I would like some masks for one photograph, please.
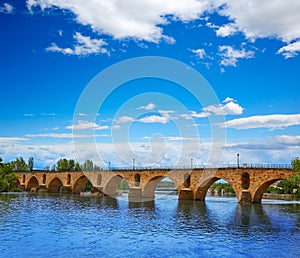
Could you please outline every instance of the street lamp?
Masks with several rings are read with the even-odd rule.
[[[133,170],[135,170],[135,159],[133,159]]]
[[[237,154],[237,166],[239,169],[239,154]]]
[[[193,158],[191,158],[191,169],[193,169]]]

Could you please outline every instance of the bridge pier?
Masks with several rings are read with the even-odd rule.
[[[188,188],[182,188],[184,189],[180,189],[178,193],[178,199],[181,200],[194,200],[194,194],[193,190],[192,190]]]
[[[142,200],[142,189],[137,187],[132,187],[134,188],[130,188],[128,194],[128,198],[130,202],[141,202]]]
[[[243,204],[251,204],[252,202],[251,193],[247,190],[242,190],[240,198],[238,201],[238,203]]]

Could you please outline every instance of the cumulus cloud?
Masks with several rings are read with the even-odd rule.
[[[1,6],[0,7],[0,13],[6,13],[10,14],[14,12],[14,8],[11,4],[7,3],[5,3]]]
[[[117,124],[124,124],[129,122],[133,122],[134,120],[134,118],[127,116],[122,116],[116,119],[116,121]]]
[[[157,106],[153,103],[149,103],[149,104],[145,106],[141,106],[136,109],[152,110]]]
[[[104,54],[104,53],[108,54],[108,51],[104,46],[108,44],[103,40],[101,39],[91,39],[91,37],[87,36],[83,36],[80,32],[76,32],[74,36],[75,41],[76,39],[76,44],[73,48],[69,48],[69,47],[65,48],[59,47],[56,43],[52,43],[49,47],[46,48],[46,51],[64,53],[62,54],[69,55],[75,55],[79,56],[84,55],[88,55],[101,53]]]
[[[151,116],[144,117],[138,120],[143,123],[162,123],[164,124],[168,122],[170,120],[166,117],[155,115],[153,115]]]
[[[220,37],[225,37],[233,35],[237,32],[237,30],[233,23],[232,25],[231,23],[229,24],[224,25],[220,27],[219,26],[216,32],[216,35]]]
[[[289,0],[288,2],[282,1],[272,1],[250,0],[242,0],[238,1],[234,0],[218,0],[214,2],[215,8],[220,15],[228,17],[230,23],[226,25],[243,33],[246,37],[250,39],[274,37],[286,42],[289,42],[298,38],[300,38],[300,29],[299,31],[300,23],[300,2],[297,0]],[[222,35],[226,34],[224,30]],[[231,33],[227,34],[231,36]]]
[[[287,115],[279,114],[275,114],[271,115],[261,115],[235,119],[227,121],[223,124],[221,126],[223,127],[239,129],[267,128],[276,129],[284,128],[295,125],[300,125],[300,114]]]
[[[198,58],[203,59],[207,56],[206,55],[205,49],[202,48],[200,49],[191,50],[191,52],[195,54]]]
[[[241,50],[234,49],[232,46],[228,46],[222,45],[224,46],[219,46],[218,51],[219,49],[219,55],[221,58],[221,62],[219,63],[223,66],[233,66],[235,67],[237,65],[238,59],[246,59],[253,58],[254,56],[254,52],[250,50],[241,49]]]
[[[135,39],[158,43],[161,39],[170,43],[174,43],[174,40],[170,36],[164,35],[163,30],[160,25],[166,25],[172,20],[179,20],[185,22],[197,19],[207,10],[209,5],[208,1],[186,0],[185,1],[179,0],[168,1],[152,0],[138,1],[134,0],[120,1],[122,0],[110,1],[96,1],[56,0],[27,0],[27,6],[30,11],[34,11],[35,7],[39,7],[43,10],[50,8],[58,8],[72,12],[75,16],[78,23],[91,27],[94,32],[107,34],[112,36],[116,39],[132,38]]]
[[[91,122],[84,120],[79,120],[77,124],[75,125],[67,126],[66,129],[81,130],[86,130],[90,129],[97,130],[103,130],[108,129],[110,128],[106,125],[99,125],[93,122]]]
[[[298,55],[298,52],[300,52],[300,41],[299,41],[292,43],[279,49],[277,52],[277,54],[282,54],[286,59],[294,57]]]
[[[207,107],[203,108],[204,111],[210,113],[212,113],[218,115],[238,115],[242,114],[244,109],[237,103],[236,103],[233,101],[228,101],[229,98],[225,99],[227,100],[226,102],[224,101],[226,104],[211,105]]]

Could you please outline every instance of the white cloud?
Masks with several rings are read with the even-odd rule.
[[[225,97],[227,98],[222,101],[223,103],[232,102],[236,102],[236,100],[230,97]]]
[[[26,117],[34,117],[36,115],[31,113],[27,113],[23,115]]]
[[[279,135],[281,136],[276,136],[276,140],[280,143],[290,146],[290,145],[295,146],[300,146],[300,135],[296,136],[288,135]]]
[[[156,107],[156,105],[152,103],[147,104],[149,105],[138,107],[137,109],[152,110]]]
[[[144,117],[138,120],[143,123],[162,123],[164,124],[168,122],[170,120],[166,117],[154,115],[150,116]]]
[[[75,55],[79,56],[84,55],[88,55],[101,53],[104,54],[104,53],[108,54],[108,50],[103,47],[108,44],[103,40],[101,39],[91,39],[91,37],[87,36],[83,36],[80,32],[76,32],[74,36],[74,38],[76,41],[76,45],[72,48],[62,48],[56,45],[56,43],[52,43],[51,46],[47,47],[46,50],[52,52],[59,52],[68,55]]]
[[[207,111],[198,113],[194,111],[193,112],[192,110],[190,115],[195,118],[205,118],[211,115],[211,113],[209,112],[205,112]]]
[[[133,122],[135,120],[131,117],[127,116],[122,116],[116,119],[116,121],[117,124],[124,124],[129,122]]]
[[[112,35],[116,39],[132,38],[135,39],[158,43],[161,39],[172,44],[175,40],[168,36],[163,34],[163,30],[160,26],[167,24],[172,20],[179,20],[185,22],[197,19],[207,10],[209,5],[208,1],[186,0],[175,0],[171,1],[149,0],[139,1],[133,0],[121,1],[123,0],[107,1],[88,1],[66,0],[27,0],[27,6],[30,11],[33,11],[35,7],[40,7],[43,11],[47,8],[58,8],[68,10],[74,14],[78,23],[89,26],[96,32]]]
[[[93,129],[94,130],[103,130],[108,129],[110,128],[106,125],[102,126],[97,124],[93,122],[91,122],[84,120],[79,120],[77,124],[75,125],[67,126],[66,129],[81,130]]]
[[[209,112],[218,115],[238,115],[242,114],[244,109],[237,103],[230,101],[225,104],[211,105],[207,107],[206,107],[202,109],[206,112]]]
[[[287,2],[278,0],[278,1],[245,0],[217,0],[213,2],[218,13],[229,18],[230,22],[228,26],[234,27],[245,35],[248,39],[265,38],[269,37],[272,38],[277,38],[283,41],[288,42],[300,38],[300,0],[290,0]]]
[[[279,114],[275,114],[271,115],[264,115],[266,116],[261,115],[242,118],[230,120],[221,125],[223,127],[239,129],[265,128],[279,129],[295,125],[300,125],[300,114],[287,115]]]
[[[39,137],[46,138],[65,139],[69,139],[73,138],[73,134],[71,133],[47,133],[43,134],[27,134],[24,136],[28,137],[33,138]]]
[[[81,134],[63,133],[46,133],[42,134],[42,133],[40,134],[28,134],[24,135],[27,137],[34,138],[46,138],[63,139],[81,138],[88,138],[92,136],[88,134]],[[110,135],[102,134],[96,134],[95,137],[106,137]]]
[[[22,137],[0,137],[0,143],[9,142],[22,141],[26,141],[29,139]]]
[[[298,55],[298,52],[300,52],[300,41],[299,41],[292,43],[279,49],[277,52],[278,54],[282,54],[286,59],[294,57]]]
[[[206,55],[205,49],[194,49],[196,50],[191,50],[192,53],[196,54],[197,57],[201,59],[203,59],[207,56]]]
[[[0,13],[8,13],[10,14],[14,12],[14,7],[12,5],[8,3],[4,3],[3,6],[0,6]]]
[[[216,32],[216,35],[220,37],[225,37],[230,36],[235,34],[237,30],[234,25],[235,24],[228,24],[224,25],[218,28]]]
[[[224,66],[233,66],[235,67],[237,65],[238,59],[246,59],[253,58],[254,56],[254,52],[250,50],[241,49],[241,50],[234,49],[232,46],[219,46],[218,51],[219,49],[219,56],[221,57],[221,61],[220,64]]]

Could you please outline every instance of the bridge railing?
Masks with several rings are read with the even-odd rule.
[[[146,171],[153,170],[181,170],[202,169],[206,169],[239,168],[245,168],[278,169],[292,169],[292,165],[290,164],[274,163],[244,163],[239,165],[237,164],[224,164],[212,165],[196,164],[192,166],[191,165],[175,166],[133,166],[135,167],[129,166],[124,167],[118,166],[104,167],[99,170],[103,171],[124,171],[140,170],[138,171],[148,170]],[[38,170],[34,170],[32,171],[28,171],[28,173],[33,172],[61,172],[59,171],[52,171]]]
[[[111,167],[103,169],[105,170],[175,170],[184,169],[188,170],[193,169],[209,169],[230,168],[268,168],[273,169],[271,168],[278,169],[292,169],[292,165],[291,164],[271,163],[263,163],[259,164],[253,163],[244,163],[239,165],[237,164],[229,164],[207,165],[197,165],[189,166],[191,165],[179,166],[146,166],[124,167]]]

